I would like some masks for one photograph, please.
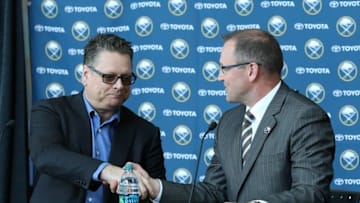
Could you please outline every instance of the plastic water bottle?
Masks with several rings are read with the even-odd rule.
[[[139,189],[138,180],[134,173],[133,172],[133,167],[131,164],[127,164],[126,166],[125,164],[125,171],[123,175],[120,178],[119,184],[117,190],[118,190],[119,198],[119,203],[139,203]]]

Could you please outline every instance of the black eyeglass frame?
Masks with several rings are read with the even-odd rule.
[[[137,78],[137,76],[132,71],[131,75],[125,75],[109,74],[103,73],[95,68],[95,67],[91,65],[87,65],[87,67],[95,73],[102,77],[102,81],[107,84],[114,84],[120,79],[123,85],[127,85],[128,86],[134,84]],[[114,78],[110,81],[108,80],[112,78]]]
[[[241,63],[229,65],[223,66],[225,65],[221,65],[220,68],[223,74],[224,72],[225,74],[225,70],[228,69],[234,68],[237,67],[244,65],[249,65],[247,64],[255,63],[259,65],[261,65],[260,63],[252,62],[243,62],[245,63]]]

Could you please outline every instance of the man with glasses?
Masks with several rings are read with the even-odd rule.
[[[190,184],[178,184],[152,178],[139,165],[134,164],[136,170],[147,180],[143,182],[148,189],[151,198],[161,202],[180,202],[215,203],[227,201],[231,202],[286,203],[326,203],[333,174],[332,162],[334,157],[334,135],[329,117],[320,107],[309,99],[288,87],[281,78],[281,72],[283,65],[283,56],[279,45],[275,38],[265,31],[255,29],[251,30],[236,31],[224,36],[224,43],[220,58],[221,69],[218,80],[223,82],[226,90],[226,101],[240,104],[236,107],[225,112],[219,122],[215,136],[214,155],[210,164],[207,169],[204,181],[195,185],[193,193]]]
[[[135,83],[136,77],[132,70],[133,51],[129,42],[122,38],[112,34],[99,34],[85,46],[84,51],[82,83],[84,87],[80,94],[42,100],[33,106],[31,116],[30,154],[36,168],[37,173],[33,191],[30,202],[35,203],[119,203],[118,196],[116,192],[118,181],[124,171],[121,167],[128,161],[137,162],[148,171],[151,176],[161,179],[165,179],[165,169],[159,128],[138,116],[123,105],[130,95],[131,85]],[[141,196],[146,198],[146,189],[140,184]]]

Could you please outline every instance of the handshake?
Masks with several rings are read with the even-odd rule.
[[[158,195],[160,191],[160,185],[159,180],[153,178],[149,176],[149,175],[140,165],[135,163],[130,162],[126,164],[130,164],[133,165],[133,171],[136,176],[137,176],[139,184],[139,197],[144,200],[145,199],[150,198],[155,199]],[[104,185],[108,185],[109,186],[112,193],[116,193],[118,185],[118,181],[125,171],[123,168],[110,164],[109,163],[102,171],[99,176],[100,179]]]
[[[160,180],[152,178],[139,164],[131,162],[126,163],[133,165],[133,172],[136,176],[138,180],[139,186],[139,197],[143,200],[149,198],[153,200],[157,198],[162,198],[158,196],[162,186]],[[108,185],[112,193],[117,193],[118,181],[125,171],[123,168],[114,165],[108,164],[103,170],[100,174],[100,178],[104,185]],[[266,201],[258,200],[254,200],[246,203],[267,203]],[[226,203],[236,203],[234,202],[223,202]]]

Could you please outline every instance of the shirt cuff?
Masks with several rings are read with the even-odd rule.
[[[269,203],[267,201],[261,200],[254,200],[249,203]]]
[[[96,171],[93,173],[92,178],[92,179],[96,181],[100,181],[99,176],[102,170],[110,163],[107,162],[103,162],[105,163],[100,164]]]
[[[157,179],[157,180],[159,183],[160,187],[159,192],[156,198],[155,199],[151,199],[150,197],[150,199],[152,203],[159,203],[161,199],[163,191],[163,187],[162,183],[160,179]]]

